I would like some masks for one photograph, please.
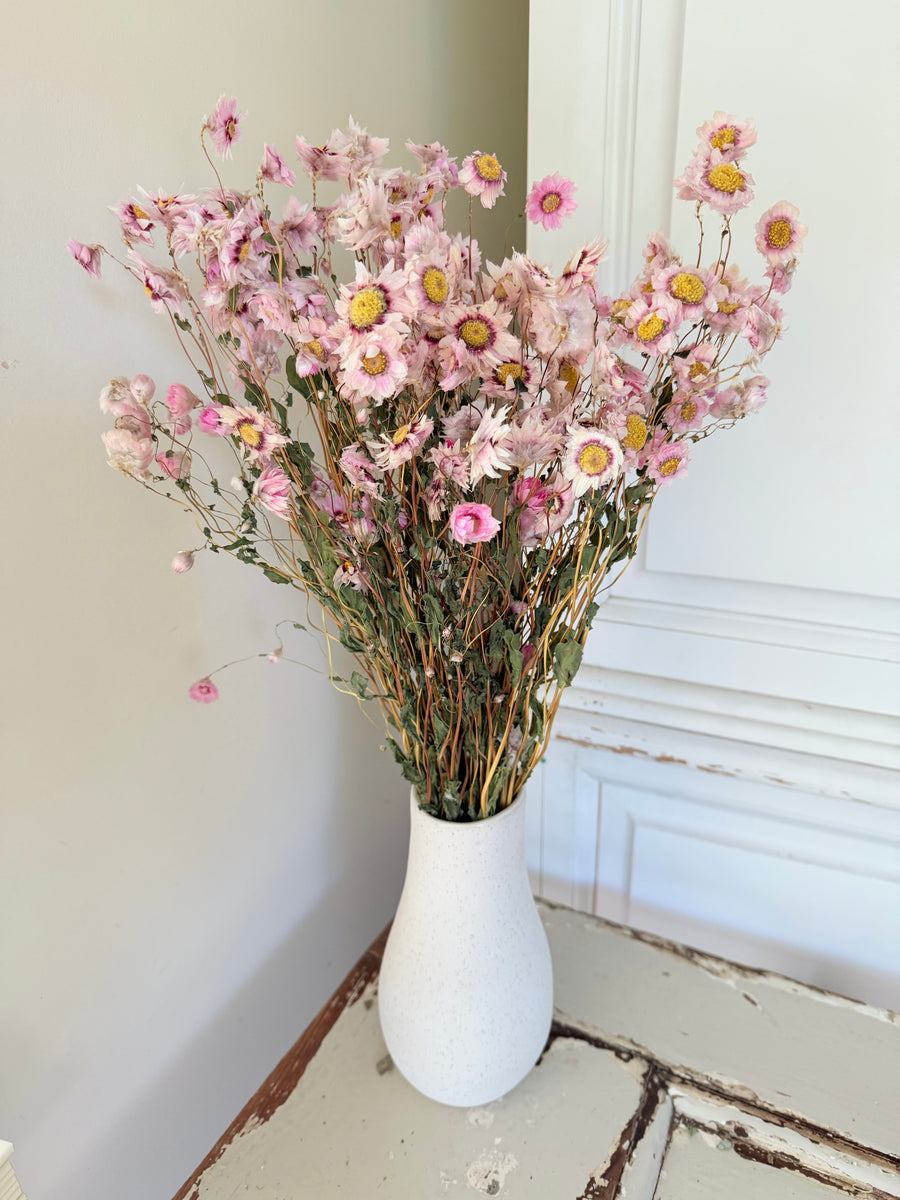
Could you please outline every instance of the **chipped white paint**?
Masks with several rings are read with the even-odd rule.
[[[378,1000],[384,1040],[397,1067],[425,1095],[442,1103],[467,1106],[489,1103],[515,1086],[532,1068],[547,1041],[553,1009],[551,961],[545,934],[535,906],[525,866],[525,797],[488,820],[465,823],[438,820],[420,809],[414,791],[410,800],[411,827],[408,865],[403,891],[383,957]]]
[[[769,974],[723,963],[719,960],[564,909],[541,906],[554,958],[558,1017],[611,1044],[631,1048],[689,1077],[706,1079],[747,1100],[797,1115],[876,1150],[895,1155],[900,1147],[900,1027],[895,1016]]]
[[[0,1200],[26,1200],[25,1195],[22,1191],[15,1176],[10,1159],[14,1148],[11,1143],[0,1140]]]
[[[263,1122],[251,1121],[189,1190],[190,1200],[229,1200],[248,1193],[261,1200],[298,1196],[327,1200],[341,1196],[469,1200],[478,1195],[510,1200],[572,1200],[594,1196],[612,1200],[818,1200],[837,1195],[900,1198],[900,1163],[887,1161],[900,1150],[900,1026],[892,1015],[760,972],[755,972],[573,912],[540,905],[556,967],[558,1021],[611,1047],[558,1032],[538,1065],[512,1093],[492,1104],[466,1109],[440,1106],[417,1093],[386,1060],[374,1003],[376,984],[354,993],[288,1099]]]

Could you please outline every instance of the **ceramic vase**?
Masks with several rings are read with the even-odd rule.
[[[404,887],[382,960],[378,999],[382,1032],[395,1066],[415,1088],[432,1099],[453,1106],[477,1106],[496,1100],[520,1082],[535,1064],[547,1042],[552,1016],[552,970],[548,943],[530,888],[525,862],[525,796],[491,818],[470,822],[450,822],[432,817],[420,808],[413,788],[409,855]]]

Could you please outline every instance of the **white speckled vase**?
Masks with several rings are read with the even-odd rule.
[[[414,791],[411,797],[411,833],[406,879],[381,966],[378,997],[382,1033],[396,1068],[425,1096],[449,1105],[478,1106],[495,1100],[519,1083],[535,1064],[547,1041],[552,1017],[552,967],[547,939],[532,896],[525,863],[525,799],[521,795],[513,805],[487,820],[459,823],[437,819],[420,810]]]

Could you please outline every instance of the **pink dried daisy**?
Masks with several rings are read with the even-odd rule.
[[[560,228],[564,219],[577,209],[577,202],[573,199],[576,188],[574,183],[557,174],[551,174],[533,185],[527,198],[525,211],[528,219],[534,223],[540,223],[545,230]]]
[[[221,96],[211,116],[205,119],[203,129],[209,131],[216,153],[221,157],[231,157],[233,143],[238,139],[240,123],[247,114],[246,112],[237,113],[237,100]]]
[[[706,152],[719,151],[725,159],[734,160],[742,155],[757,142],[757,131],[752,119],[742,120],[718,110],[712,118],[697,129],[697,133]]]
[[[500,522],[493,516],[489,504],[463,502],[455,505],[450,514],[450,531],[453,539],[462,545],[491,541],[501,528]]]
[[[359,340],[354,343],[343,361],[342,375],[343,381],[350,389],[378,403],[396,394],[406,378],[407,366],[402,353],[403,340],[401,334],[388,326],[373,330],[364,340]]]
[[[219,419],[230,428],[232,435],[238,438],[241,450],[252,461],[264,461],[269,458],[275,450],[287,443],[290,439],[279,432],[275,422],[268,416],[251,407],[229,407],[223,406],[217,410]]]
[[[93,277],[100,278],[101,274],[100,264],[102,247],[98,244],[86,245],[70,238],[67,242],[67,248],[78,263]]]
[[[689,163],[684,173],[675,183],[679,198],[705,202],[722,215],[730,215],[747,206],[753,199],[753,178],[718,150],[713,150],[710,155],[700,154]]]
[[[154,220],[150,213],[136,201],[129,199],[110,209],[119,220],[124,238],[128,243],[141,242],[152,246],[154,239],[152,231],[154,227]]]
[[[196,702],[208,704],[216,701],[219,697],[219,691],[215,684],[207,677],[192,684],[189,690],[189,697]]]
[[[681,442],[664,442],[665,434],[664,430],[657,430],[647,463],[647,470],[651,479],[660,486],[668,485],[677,477],[686,473],[689,454],[687,447]]]
[[[476,151],[464,159],[459,171],[459,182],[470,195],[479,197],[484,208],[492,208],[499,197],[504,194],[504,187],[507,175],[495,155]]]
[[[676,393],[672,401],[666,408],[663,419],[673,433],[679,434],[693,430],[701,427],[704,419],[710,410],[710,404],[708,400],[699,395],[688,391]]]
[[[719,283],[718,278],[713,272],[691,267],[685,267],[676,264],[655,273],[652,278],[653,291],[665,293],[680,306],[682,318],[693,321],[701,320],[706,313],[716,311],[718,298],[726,291]]]
[[[609,435],[599,429],[574,427],[570,429],[563,459],[563,476],[571,482],[574,495],[579,497],[589,490],[605,486],[615,480],[621,469],[623,456],[619,443]]]
[[[283,518],[287,517],[290,511],[292,494],[292,484],[287,474],[273,464],[269,464],[262,471],[254,483],[252,491],[253,499],[276,515]]]
[[[283,159],[272,146],[267,143],[264,146],[264,154],[261,169],[262,177],[269,181],[283,184],[290,187],[295,186],[296,178],[294,171],[287,167]]]
[[[392,470],[419,454],[434,428],[434,421],[428,417],[422,417],[403,425],[391,435],[385,435],[377,441],[368,443],[369,448],[378,467],[384,470]]]
[[[806,226],[799,220],[799,210],[791,203],[783,201],[774,205],[762,215],[756,227],[756,245],[770,265],[783,267],[800,253],[804,239],[808,231]]]
[[[681,318],[681,306],[666,294],[650,293],[642,296],[631,305],[625,315],[625,323],[631,334],[635,347],[644,353],[656,357],[667,353],[675,347],[677,329]]]

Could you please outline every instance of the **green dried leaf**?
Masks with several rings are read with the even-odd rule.
[[[563,688],[570,685],[581,664],[583,653],[583,647],[569,632],[564,639],[558,643],[554,651],[553,666],[553,673],[559,687]]]

